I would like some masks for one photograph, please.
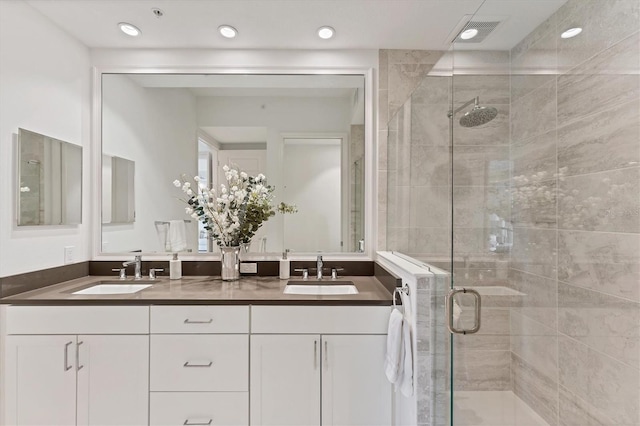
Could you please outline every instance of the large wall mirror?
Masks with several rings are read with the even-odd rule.
[[[365,74],[284,75],[264,74],[147,74],[103,73],[101,135],[103,164],[101,249],[103,253],[147,252],[160,253],[177,250],[190,253],[218,253],[218,249],[200,223],[185,213],[184,194],[171,183],[182,176],[199,176],[202,181],[217,188],[224,181],[223,166],[228,165],[241,169],[250,175],[265,174],[269,185],[275,186],[274,201],[297,205],[298,212],[294,214],[277,214],[266,222],[253,238],[248,249],[250,253],[278,253],[286,249],[300,253],[363,253],[365,242]],[[135,164],[135,196],[130,207],[135,214],[131,221],[113,221],[106,217],[105,194],[113,190],[113,177],[104,180],[105,168],[112,168],[108,158],[125,158]]]
[[[73,225],[80,224],[82,220],[82,147],[25,129],[19,129],[18,138],[18,173],[19,177],[18,192],[18,204],[17,225],[22,226],[51,225]]]

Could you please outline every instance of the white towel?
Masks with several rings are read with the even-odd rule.
[[[404,310],[404,316],[402,324],[402,357],[401,364],[402,372],[396,385],[404,396],[409,397],[413,395],[413,346],[412,335],[410,301],[409,297],[405,293],[401,293],[401,298]]]
[[[164,251],[169,252],[171,251],[171,248],[168,237],[168,225],[164,222],[155,222],[155,226],[158,238],[162,246]]]
[[[389,320],[387,339],[387,351],[384,366],[386,377],[392,384],[397,382],[402,373],[401,368],[401,363],[403,356],[402,351],[403,347],[402,342],[402,335],[403,315],[399,310],[394,308],[391,313]]]
[[[171,220],[169,226],[168,239],[168,244],[170,247],[170,251],[175,252],[184,251],[187,247],[186,232],[186,228],[184,220]]]

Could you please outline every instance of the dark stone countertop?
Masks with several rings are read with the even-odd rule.
[[[170,280],[165,277],[152,281],[145,280],[139,281],[128,280],[121,282],[112,276],[87,276],[0,299],[0,304],[31,305],[151,305],[224,304],[247,305],[265,304],[278,305],[392,305],[392,295],[375,276],[354,276],[340,277],[338,281],[352,280],[360,293],[353,295],[292,295],[283,293],[288,280],[281,280],[276,277],[243,277],[237,282],[223,282],[219,276],[186,276],[179,280]],[[94,295],[76,295],[71,293],[89,287],[103,281],[130,284],[152,284],[150,287],[132,294]],[[331,279],[325,279],[322,284],[331,284]],[[318,282],[314,279],[308,279],[310,285]],[[299,280],[299,277],[292,277],[291,280]]]

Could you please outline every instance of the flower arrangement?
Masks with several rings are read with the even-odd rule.
[[[201,221],[220,247],[233,247],[248,243],[265,221],[276,214],[276,210],[281,213],[297,213],[297,208],[293,205],[281,203],[276,207],[272,206],[274,187],[267,184],[266,178],[262,173],[255,176],[250,176],[246,173],[225,165],[223,169],[227,185],[221,183],[219,192],[201,182],[200,178],[196,176],[191,183],[183,174],[180,180],[176,180],[172,183],[184,192],[189,198],[185,202],[189,205],[185,209],[186,214]]]

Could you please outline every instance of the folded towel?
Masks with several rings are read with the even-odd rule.
[[[186,232],[186,228],[184,220],[171,220],[169,226],[168,238],[167,239],[170,246],[170,250],[173,252],[177,252],[185,250],[187,247]]]
[[[410,313],[410,299],[405,293],[401,293],[402,304],[405,310],[402,326],[402,358],[401,362],[402,368],[402,372],[397,383],[397,385],[403,395],[409,397],[413,395],[413,346]]]
[[[401,370],[402,352],[403,347],[402,342],[402,335],[403,315],[399,310],[394,308],[391,313],[389,320],[387,339],[387,351],[384,366],[386,376],[390,383],[396,383],[402,372]]]

